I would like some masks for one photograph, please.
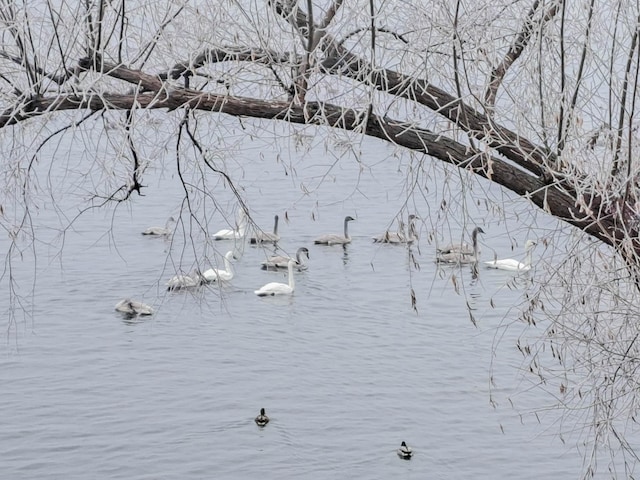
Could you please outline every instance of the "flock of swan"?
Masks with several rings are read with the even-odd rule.
[[[295,278],[294,271],[302,271],[307,269],[306,260],[310,259],[307,247],[299,247],[294,257],[279,255],[270,256],[260,264],[263,270],[287,270],[287,283],[269,282],[253,292],[258,296],[292,295],[295,290]],[[202,272],[197,269],[189,274],[179,274],[172,277],[166,284],[167,290],[174,290],[194,288],[205,284],[229,282],[234,278],[233,261],[238,260],[241,254],[235,249],[227,252],[223,258],[224,268],[211,268]],[[478,244],[478,235],[486,233],[480,226],[472,230],[471,245],[465,242],[455,243],[436,249],[436,262],[443,264],[461,265],[470,264],[477,266],[480,256],[480,250]],[[397,232],[386,231],[380,235],[373,237],[374,243],[401,244],[409,245],[419,241],[415,225],[419,217],[412,214],[408,218],[408,223],[406,231],[401,221]],[[488,268],[517,272],[525,272],[531,269],[533,248],[537,245],[535,241],[527,240],[525,246],[525,258],[524,262],[509,258],[482,262]],[[212,234],[211,238],[217,241],[230,240],[245,240],[249,218],[242,209],[234,229],[223,229]],[[345,216],[342,234],[327,234],[316,238],[313,244],[324,245],[346,245],[352,242],[348,229],[349,223],[355,220],[352,216]],[[127,298],[116,304],[116,310],[127,315],[152,315],[154,310],[150,306]],[[273,232],[257,231],[248,241],[252,244],[277,244],[280,239],[278,232],[279,217],[275,215]],[[175,220],[172,216],[164,227],[151,227],[142,232],[142,235],[171,236]]]
[[[308,268],[306,262],[310,258],[308,247],[299,247],[294,257],[282,255],[274,255],[261,262],[260,267],[264,270],[287,270],[288,283],[274,282],[267,283],[253,292],[258,296],[292,295],[295,290],[295,278],[294,271],[302,271]],[[168,290],[187,289],[205,284],[227,282],[234,278],[233,262],[239,259],[239,253],[235,249],[227,252],[223,258],[225,268],[211,268],[202,272],[195,270],[190,274],[174,275],[166,284]],[[436,262],[443,264],[460,265],[470,264],[478,265],[480,257],[478,235],[486,233],[480,226],[472,230],[471,244],[464,242],[450,244],[436,249]],[[396,232],[387,231],[373,238],[373,243],[401,244],[410,245],[419,241],[415,223],[420,218],[413,214],[408,217],[406,233],[402,222]],[[525,244],[525,258],[524,262],[509,258],[482,262],[488,268],[517,272],[525,272],[531,270],[533,249],[536,245],[535,241],[527,240]],[[247,215],[242,212],[234,229],[224,229],[212,234],[211,238],[218,241],[229,240],[242,240],[246,237],[248,222]],[[345,216],[342,234],[326,234],[315,239],[313,244],[324,245],[345,245],[351,243],[348,227],[349,223],[355,220],[352,216]],[[130,316],[153,314],[153,309],[146,304],[125,298],[116,305],[116,310]],[[279,217],[275,215],[273,232],[257,231],[249,240],[250,244],[276,244],[280,239],[278,232]],[[153,227],[141,232],[145,235],[170,236],[173,231],[172,225],[176,221],[171,217],[165,227]],[[410,460],[414,454],[412,450],[404,440],[396,451],[398,457],[404,460]],[[254,422],[262,429],[271,421],[262,407]]]
[[[451,244],[444,247],[437,248],[436,257],[436,261],[440,263],[459,264],[476,264],[479,262],[480,254],[478,243],[478,234],[483,234],[485,233],[481,227],[476,227],[472,232],[472,245],[465,242],[457,244]],[[521,262],[517,260],[509,258],[505,259],[497,259],[483,262],[487,268],[516,272],[524,272],[529,271],[532,267],[532,256],[534,248],[538,243],[530,239],[525,242],[525,261]]]

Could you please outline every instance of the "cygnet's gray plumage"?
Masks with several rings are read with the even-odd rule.
[[[153,308],[147,304],[126,298],[117,303],[115,307],[116,311],[129,315],[152,315],[154,312]]]
[[[334,245],[342,245],[347,244],[351,242],[351,238],[348,233],[348,222],[356,220],[350,216],[346,216],[344,220],[344,234],[343,236],[336,234],[330,234],[324,235],[315,239],[314,242],[315,244]]]
[[[274,220],[274,224],[273,233],[261,231],[256,232],[255,236],[250,238],[250,244],[267,243],[277,243],[280,239],[278,232],[278,225],[279,219],[278,215],[275,215]]]
[[[465,243],[448,245],[448,246],[437,250],[436,261],[440,263],[465,264],[477,263],[479,258],[479,250],[477,237],[479,233],[485,233],[481,227],[476,227],[472,232],[472,247]]]
[[[374,237],[373,238],[374,243],[408,244],[414,243],[418,238],[415,228],[415,221],[418,217],[412,213],[408,218],[409,223],[408,230],[408,234],[404,233],[402,226],[400,227],[399,231],[395,232],[386,231],[384,234]]]
[[[164,227],[149,227],[141,233],[144,235],[167,236],[172,235],[175,222],[174,217],[169,217]]]
[[[176,275],[169,280],[166,285],[168,291],[176,290],[192,288],[197,287],[203,284],[205,280],[199,270],[195,270],[189,274],[180,274]]]
[[[271,256],[265,261],[261,263],[261,268],[264,270],[287,269],[289,260],[293,258],[286,256],[279,255],[275,256]],[[309,260],[309,250],[305,247],[300,247],[296,252],[296,257],[294,267],[298,270],[305,270],[308,268],[303,259],[305,257]]]

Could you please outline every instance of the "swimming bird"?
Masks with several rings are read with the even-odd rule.
[[[225,269],[208,269],[202,272],[202,278],[207,282],[225,281],[229,281],[233,279],[234,273],[231,261],[236,258],[233,251],[228,251],[224,257],[224,261]]]
[[[479,233],[485,233],[481,227],[476,227],[472,232],[472,248],[467,243],[453,244],[437,250],[436,261],[440,263],[463,264],[477,263],[480,251],[478,247],[477,237]]]
[[[238,219],[236,223],[236,229],[222,229],[212,235],[213,240],[226,240],[243,239],[245,235],[248,221],[247,215],[243,209],[238,213]]]
[[[264,427],[268,424],[270,420],[268,416],[266,415],[265,410],[266,409],[262,408],[261,407],[260,414],[254,419],[256,424],[260,427]]]
[[[295,285],[293,270],[294,265],[296,261],[293,259],[289,259],[288,264],[288,284],[281,283],[277,282],[271,282],[265,285],[258,290],[254,291],[255,294],[259,296],[290,295],[294,293]]]
[[[142,234],[143,235],[168,236],[172,234],[175,222],[173,215],[167,221],[164,227],[150,227],[143,231]]]
[[[413,453],[410,447],[407,446],[405,441],[402,441],[400,448],[397,451],[398,456],[403,459],[407,460],[411,459]]]
[[[344,220],[344,236],[336,234],[330,234],[324,235],[315,239],[314,242],[315,244],[334,245],[342,245],[347,244],[351,242],[351,238],[348,233],[348,222],[356,220],[350,216],[346,216]]]
[[[115,310],[122,313],[133,316],[138,315],[152,315],[154,312],[152,307],[144,303],[133,300],[127,298],[122,300],[115,305]]]
[[[194,270],[191,274],[180,274],[176,275],[169,280],[166,284],[168,290],[170,291],[197,287],[203,284],[204,280],[201,274],[198,270]]]
[[[256,232],[255,237],[250,237],[250,244],[267,243],[276,243],[280,240],[280,236],[278,234],[278,223],[279,219],[278,215],[275,215],[274,220],[274,224],[273,233],[261,231]]]
[[[485,265],[490,268],[511,271],[527,271],[531,269],[532,259],[532,252],[537,243],[532,240],[526,240],[525,247],[526,258],[524,263],[514,259],[498,259],[491,261],[484,262]]]
[[[401,225],[399,231],[395,232],[386,231],[384,234],[374,237],[373,238],[374,243],[408,244],[410,244],[418,240],[417,234],[415,228],[415,221],[418,217],[412,213],[408,218],[409,222],[408,233],[406,236]]]
[[[271,256],[265,261],[261,263],[261,268],[264,270],[272,270],[288,268],[288,263],[291,257],[278,255],[276,256]],[[305,270],[308,268],[303,259],[304,255],[309,260],[309,250],[305,247],[300,247],[296,252],[296,257],[294,267],[298,270]]]

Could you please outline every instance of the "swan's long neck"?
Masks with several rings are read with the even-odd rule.
[[[408,240],[413,240],[413,241],[417,240],[417,237],[415,227],[415,218],[412,218],[409,224],[408,231]]]
[[[404,232],[405,226],[404,222],[400,219],[398,223],[398,236],[402,239],[404,236]]]
[[[243,215],[238,225],[238,232],[239,236],[243,237],[245,234],[247,223],[247,219],[245,215]]]
[[[527,249],[525,261],[525,267],[529,268],[532,264],[532,249],[530,248],[528,249]]]
[[[224,258],[225,269],[230,273],[233,273],[232,266],[230,259],[233,255],[233,253],[227,253]]]
[[[346,219],[345,218],[344,225],[344,236],[347,240],[348,239],[350,238],[348,234],[348,222],[350,222]]]
[[[295,289],[295,282],[293,268],[294,263],[291,259],[288,263],[288,283],[289,287],[293,290]]]
[[[478,248],[477,235],[478,233],[475,229],[472,234],[472,238],[474,257],[474,258],[477,263],[478,257]]]

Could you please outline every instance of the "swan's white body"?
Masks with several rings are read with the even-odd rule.
[[[437,250],[436,261],[440,263],[461,264],[473,264],[478,262],[480,251],[478,245],[477,235],[484,232],[481,227],[475,227],[472,233],[472,247],[465,243],[457,244],[453,244]]]
[[[207,282],[211,282],[228,281],[232,280],[234,276],[233,268],[231,262],[235,257],[233,251],[228,251],[224,257],[224,261],[225,269],[211,269],[205,270],[202,274],[203,279]]]
[[[212,235],[213,240],[229,240],[242,239],[245,237],[248,220],[244,210],[241,210],[237,224],[236,229],[224,229],[220,230]]]
[[[261,263],[261,268],[265,270],[276,269],[283,269],[288,268],[288,262],[293,258],[286,256],[282,256],[278,255],[269,257],[266,261]],[[296,257],[294,267],[298,270],[305,270],[309,267],[304,263],[303,256],[309,259],[309,250],[305,247],[300,247],[296,252]]]
[[[115,307],[116,311],[130,315],[152,315],[154,312],[152,307],[146,304],[133,300],[126,298],[117,303]]]
[[[173,228],[176,220],[172,217],[170,217],[164,227],[150,227],[143,231],[141,235],[164,236],[170,236],[173,232]]]
[[[191,288],[197,287],[203,284],[203,280],[202,276],[199,271],[195,271],[188,275],[184,274],[176,275],[169,280],[166,285],[168,290],[175,290]]]
[[[387,231],[383,234],[372,238],[375,243],[405,244],[411,244],[418,240],[418,238],[415,229],[415,221],[418,216],[411,214],[409,217],[408,235],[405,235],[402,225],[398,232],[393,232]]]
[[[526,257],[524,263],[514,259],[498,259],[491,261],[484,262],[488,268],[497,269],[508,271],[514,271],[519,272],[531,270],[533,248],[536,246],[536,242],[532,240],[526,240],[525,247]]]
[[[273,233],[261,231],[256,232],[255,237],[250,237],[250,244],[267,243],[277,243],[280,239],[278,232],[278,223],[279,219],[278,215],[275,215],[274,220],[274,224]]]
[[[272,282],[265,285],[258,290],[254,291],[255,295],[262,296],[289,295],[294,294],[295,284],[293,271],[293,267],[295,263],[295,259],[290,259],[288,263],[288,284],[281,283],[277,282]]]
[[[405,444],[407,443],[403,441],[400,447],[397,451],[398,456],[403,459],[407,460],[411,458],[413,454],[412,449]]]
[[[350,216],[346,216],[344,220],[344,234],[343,236],[336,234],[330,234],[324,235],[315,239],[314,242],[315,244],[334,245],[342,245],[347,244],[351,242],[351,238],[348,233],[348,222],[356,220]]]

